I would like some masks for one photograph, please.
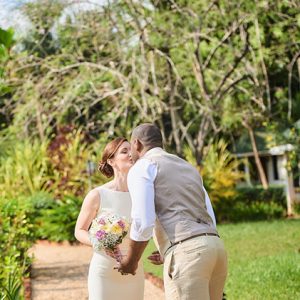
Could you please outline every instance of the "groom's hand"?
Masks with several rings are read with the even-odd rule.
[[[151,255],[147,257],[148,259],[152,264],[159,265],[163,264],[164,260],[163,262],[163,258],[158,251],[155,251],[154,253],[153,251]]]
[[[123,275],[131,274],[134,275],[136,274],[136,271],[138,267],[138,262],[129,262],[125,257],[125,259],[121,261],[118,267],[117,266],[118,272],[119,272]]]
[[[119,272],[123,275],[130,274],[135,275],[136,271],[138,267],[138,263],[146,246],[147,246],[148,241],[138,241],[130,240],[130,244],[128,250],[127,256],[123,258],[120,262],[119,266],[117,268]]]

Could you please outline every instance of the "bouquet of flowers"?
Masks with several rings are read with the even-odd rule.
[[[116,253],[117,246],[117,245],[121,243],[123,239],[126,235],[129,229],[129,223],[125,218],[113,213],[109,212],[104,212],[93,220],[91,226],[89,230],[89,234],[91,242],[93,246],[94,250],[99,251],[103,250],[107,252],[107,251],[111,253]],[[120,261],[120,253],[114,255],[117,261]]]

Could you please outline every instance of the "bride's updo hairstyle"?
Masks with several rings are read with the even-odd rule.
[[[107,162],[108,160],[113,158],[114,155],[119,148],[127,139],[122,137],[118,137],[110,142],[106,145],[103,152],[102,159],[99,163],[98,170],[104,175],[108,178],[112,177],[114,174],[114,172],[112,166]]]

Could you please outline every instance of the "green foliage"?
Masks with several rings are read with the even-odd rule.
[[[7,68],[8,79],[13,83],[15,89],[2,100],[5,113],[5,124],[15,127],[22,138],[32,136],[42,139],[56,133],[58,126],[72,124],[77,128],[84,128],[95,138],[104,133],[108,136],[128,135],[133,125],[146,121],[156,122],[162,128],[167,146],[182,155],[184,143],[188,143],[199,165],[204,155],[203,150],[210,143],[209,136],[215,139],[222,137],[240,137],[245,130],[245,122],[254,128],[262,126],[263,121],[272,119],[276,124],[299,120],[299,89],[296,63],[299,50],[298,12],[296,1],[266,1],[258,2],[243,0],[237,4],[223,0],[210,3],[206,1],[180,1],[173,4],[166,2],[115,1],[107,3],[97,9],[75,11],[62,21],[60,17],[65,8],[74,4],[64,1],[43,1],[26,2],[21,8],[31,21],[33,30],[28,33],[27,40],[20,41],[24,50],[14,56]],[[55,37],[51,32],[55,28]]]
[[[299,215],[300,215],[300,203],[298,202],[299,203],[294,203],[294,212]]]
[[[235,187],[238,181],[242,179],[243,175],[238,169],[239,163],[227,149],[227,143],[223,140],[219,140],[210,146],[203,162],[203,166],[202,173],[205,186],[207,186],[208,191],[213,202],[217,202],[221,200],[235,195]]]
[[[13,38],[14,32],[12,28],[11,28],[7,30],[3,30],[5,29],[0,28],[0,45],[3,45],[5,48],[10,49],[14,42]]]
[[[98,146],[100,149],[100,145],[96,142],[93,144],[88,144],[85,140],[85,136],[81,130],[75,130],[66,127],[60,131],[50,143],[48,149],[48,154],[54,173],[52,180],[53,184],[52,191],[57,199],[66,195],[82,196],[86,192],[89,187],[89,175],[87,172],[87,161],[96,161],[97,158],[93,150]],[[98,184],[102,183],[100,178],[95,173],[95,177],[99,180]]]
[[[36,139],[32,141],[28,139],[19,141],[16,138],[3,140],[0,151],[0,194],[4,197],[14,197],[20,195],[32,195],[40,191],[47,191],[53,193],[55,198],[59,198],[65,195],[72,195],[83,196],[92,184],[100,184],[106,180],[96,173],[89,175],[86,170],[88,161],[97,161],[97,157],[96,153],[103,147],[97,142],[88,144],[85,140],[85,137],[81,130],[71,130],[64,133],[57,134],[53,140],[40,142]],[[102,143],[107,141],[99,141]]]
[[[254,201],[263,201],[266,203],[272,203],[272,202],[276,203],[284,208],[286,204],[286,199],[284,189],[283,187],[279,187],[271,186],[266,190],[264,189],[260,186],[255,186],[257,187],[238,187],[237,192],[238,192],[236,196],[236,201],[240,202],[244,202],[248,204]]]
[[[28,268],[31,262],[31,258],[29,256],[27,251],[33,244],[36,238],[35,233],[36,229],[33,222],[34,218],[34,209],[26,199],[25,197],[21,197],[8,200],[3,198],[0,201],[0,258],[1,262],[0,271],[0,297],[8,297],[9,300],[10,295],[14,299],[20,299],[22,292],[19,287],[22,285],[22,278],[28,275]]]
[[[33,2],[29,2],[22,6],[21,8],[24,14],[30,19],[32,27],[31,30],[31,34],[26,35],[22,42],[26,49],[37,57],[45,57],[49,55],[53,55],[57,49],[57,43],[52,35],[51,30],[55,24],[55,21],[60,17],[63,10],[66,6],[63,0],[41,0],[34,3]]]
[[[41,190],[47,190],[51,173],[51,169],[47,155],[47,142],[42,142],[35,140],[31,142],[30,140],[20,141],[15,140],[13,144],[11,144],[4,155],[0,157],[0,194],[6,198],[14,197],[18,195],[29,195]]]
[[[82,203],[82,199],[72,196],[65,196],[60,199],[55,199],[54,195],[44,192],[39,192],[26,198],[25,202],[31,207],[33,208],[32,215],[32,222],[36,228],[35,235],[37,239],[45,239],[58,242],[63,241],[68,241],[72,242],[75,241],[74,232],[75,225]]]
[[[20,281],[16,274],[16,273],[13,272],[9,274],[8,279],[7,287],[5,286],[3,286],[3,292],[0,292],[0,298],[3,294],[3,297],[0,299],[3,300],[19,300],[23,299],[21,292],[22,283]]]
[[[234,224],[218,225],[218,231],[224,241],[228,256],[228,275],[225,287],[225,292],[228,299],[244,299],[248,300],[259,299],[265,299],[269,300],[278,299],[298,299],[300,296],[300,284],[298,279],[300,275],[299,258],[299,242],[300,220],[280,220],[282,221],[262,222],[257,222]],[[145,272],[150,272],[161,278],[163,273],[162,266],[156,266],[148,263],[146,258],[151,252],[156,250],[153,241],[150,241],[143,256]]]
[[[284,216],[284,208],[276,203],[272,202],[270,203],[258,202],[254,202],[250,204],[248,206],[243,203],[237,202],[232,208],[232,213],[230,213],[230,218],[227,214],[226,217],[229,217],[231,222],[236,222],[248,220],[264,220],[269,219],[280,218]]]
[[[8,52],[14,42],[13,38],[14,32],[12,29],[4,30],[1,27],[0,30],[0,62],[3,63],[8,57]]]
[[[4,79],[5,79],[5,66],[9,58],[10,50],[15,41],[14,42],[13,35],[14,37],[14,32],[12,28],[5,30],[0,27],[0,97],[3,95],[7,94],[11,89],[10,88],[6,83]],[[0,107],[2,107],[1,102],[1,97],[0,100]]]
[[[283,188],[279,187],[271,187],[265,191],[262,187],[251,187],[247,188],[237,188],[235,196],[225,199],[217,203],[214,207],[218,222],[235,222],[261,220],[281,218],[285,215],[286,211],[285,197]]]
[[[203,177],[204,184],[208,192],[213,203],[217,203],[227,198],[232,198],[235,194],[235,188],[238,181],[243,178],[242,174],[238,169],[239,163],[227,149],[227,145],[224,140],[220,139],[220,140],[211,145],[207,150],[206,156],[203,161],[203,166],[201,170],[198,166],[199,171]],[[189,148],[185,148],[185,155],[187,160],[196,167],[196,160],[191,152]]]
[[[43,203],[48,207],[41,210],[40,214],[41,215],[37,217],[36,222],[39,226],[37,232],[39,238],[58,242],[67,240],[71,242],[75,241],[74,232],[76,222],[83,200],[75,197],[67,196],[61,200],[57,200],[52,202],[50,208],[47,202]],[[36,202],[36,207],[41,204],[40,202]]]
[[[236,187],[237,183],[244,177],[238,169],[239,163],[227,149],[227,145],[223,140],[219,140],[217,143],[213,144],[208,148],[207,153],[203,161],[203,166],[201,170],[198,166],[199,171],[203,177],[204,184],[208,192],[214,208],[218,222],[234,222],[254,220],[263,220],[267,219],[280,218],[285,215],[285,197],[283,187],[271,187],[266,190],[260,187]],[[185,147],[185,153],[186,159],[191,163],[196,166],[196,160],[189,148]]]

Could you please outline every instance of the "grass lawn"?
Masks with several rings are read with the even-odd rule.
[[[229,268],[229,272],[225,288],[226,299],[250,300],[259,299],[265,300],[268,299],[289,299],[291,300],[300,299],[300,220],[279,220],[281,221],[259,222],[219,225],[218,230],[225,243],[228,254]],[[154,243],[150,242],[144,254],[144,266],[146,271],[162,278],[162,267],[153,265],[147,262],[146,258],[155,248]]]

